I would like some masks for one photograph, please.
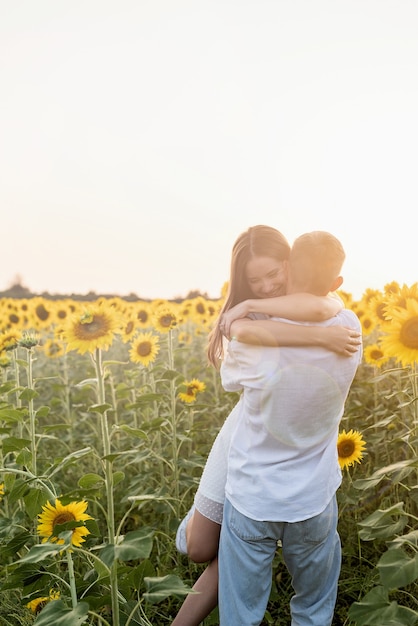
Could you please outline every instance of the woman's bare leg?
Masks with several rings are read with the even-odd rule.
[[[187,550],[189,558],[198,563],[210,562],[193,586],[193,590],[199,593],[188,595],[182,605],[171,626],[198,626],[212,611],[218,605],[218,561],[217,556],[219,544],[219,539],[221,526],[203,515],[196,509],[187,524],[186,529]]]
[[[186,529],[187,553],[190,559],[197,563],[202,563],[213,560],[218,552],[221,525],[209,519],[203,515],[196,509],[188,522]]]
[[[218,560],[216,556],[209,564],[193,586],[193,590],[200,593],[192,594],[188,594],[172,624],[172,626],[198,626],[212,611],[218,605]]]

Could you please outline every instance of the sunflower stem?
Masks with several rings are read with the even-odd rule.
[[[174,496],[176,504],[176,512],[178,518],[180,514],[179,497],[179,479],[178,456],[177,429],[176,400],[176,388],[174,379],[170,379],[170,398],[172,422],[172,449],[173,471]],[[169,329],[168,336],[168,357],[170,370],[174,370],[174,361],[173,344],[172,331]]]
[[[32,395],[30,395],[28,402],[29,423],[30,431],[31,448],[32,462],[32,472],[36,477],[37,471],[36,446],[36,434],[35,415],[33,399]],[[27,362],[28,366],[27,381],[27,385],[29,390],[33,391],[33,352],[30,347],[27,351]]]
[[[157,444],[154,448],[158,450],[158,456],[157,456],[160,478],[161,485],[165,484],[165,467],[161,457],[163,455],[162,444],[161,430],[159,428],[155,436]],[[157,389],[153,372],[151,371],[149,375],[149,383],[151,390],[155,394],[157,391]],[[152,417],[157,419],[158,415],[158,404],[154,399],[153,404],[153,408]]]
[[[412,365],[411,381],[412,379],[412,388],[413,402],[412,402],[414,417],[414,424],[416,429],[418,426],[418,373],[417,362]]]
[[[104,411],[101,417],[101,424],[103,448],[105,481],[107,501],[107,518],[108,540],[110,545],[115,545],[115,527],[113,469],[111,460],[109,458],[111,450],[108,424],[107,417],[107,411]],[[113,626],[119,626],[118,578],[117,577],[117,560],[115,559],[110,570],[110,584]],[[100,348],[96,348],[94,361],[96,366],[96,370],[98,385],[98,401],[100,405],[105,404],[105,395],[104,374],[102,366],[102,357]]]
[[[65,411],[68,425],[71,425],[71,414],[72,410],[71,405],[71,386],[69,380],[68,356],[65,352],[62,359],[62,373],[64,385],[65,395]],[[74,433],[74,429],[70,427],[69,432],[70,439],[69,444],[73,449]]]
[[[72,550],[68,549],[66,551],[68,567],[69,577],[69,581],[71,593],[72,605],[73,608],[76,608],[77,604],[77,596],[75,580],[73,561],[71,551]]]
[[[20,375],[19,364],[17,360],[17,348],[12,350],[12,361],[15,375],[16,391],[16,405],[17,409],[21,408],[22,404],[18,391],[20,384]],[[23,425],[21,420],[18,425],[19,431],[19,436],[22,437],[23,435]]]

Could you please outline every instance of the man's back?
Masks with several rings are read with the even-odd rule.
[[[224,387],[228,390],[244,389],[242,418],[232,440],[229,459],[226,495],[235,508],[252,519],[295,522],[312,517],[324,509],[340,484],[341,473],[338,465],[336,443],[345,400],[361,356],[361,351],[350,357],[343,357],[322,348],[274,348],[247,345],[232,341],[221,371]],[[345,310],[324,325],[340,324],[359,329],[358,319],[352,312]]]

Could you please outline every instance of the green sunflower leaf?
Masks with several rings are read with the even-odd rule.
[[[418,579],[418,551],[411,558],[399,547],[394,549],[390,549],[384,553],[377,564],[381,581],[386,589],[398,589],[406,586]]]
[[[401,606],[395,601],[389,602],[388,594],[387,590],[380,586],[372,589],[361,601],[353,603],[350,607],[348,613],[349,618],[355,622],[356,626],[376,626],[389,625],[396,626],[401,624],[405,626],[415,626],[418,617],[418,613],[408,608]]]
[[[8,423],[17,422],[21,421],[24,417],[24,414],[20,411],[15,409],[9,408],[5,408],[7,409],[1,409],[0,412],[0,421],[2,421]]]
[[[182,580],[178,576],[172,575],[167,575],[163,577],[145,577],[144,581],[148,591],[144,593],[144,597],[152,604],[157,603],[172,595],[181,597],[189,594],[190,593],[195,593],[190,587],[186,586]]]
[[[59,460],[57,464],[52,467],[52,471],[50,471],[49,476],[50,478],[58,472],[65,468],[65,467],[86,455],[91,452],[90,446],[85,448],[81,449],[71,453],[62,459]]]
[[[28,492],[24,496],[24,500],[27,513],[31,519],[34,519],[48,499],[47,493],[39,489],[35,488],[30,488]]]
[[[364,520],[357,524],[360,526],[359,535],[362,540],[367,541],[378,539],[391,538],[396,535],[401,534],[407,522],[407,517],[405,514],[403,502],[400,502],[384,510],[379,509],[375,511]]]
[[[42,418],[48,416],[50,412],[50,407],[46,406],[43,406],[36,410],[36,416]]]
[[[106,411],[112,409],[112,405],[107,403],[102,403],[104,404],[98,404],[90,406],[88,409],[89,412],[96,412],[103,415]]]
[[[126,404],[126,409],[129,410],[142,407],[155,401],[159,401],[164,396],[160,393],[144,393],[136,398],[135,402]]]
[[[81,488],[85,489],[89,489],[100,484],[104,483],[104,478],[98,474],[94,473],[88,473],[83,476],[78,480],[78,484]]]
[[[87,621],[89,607],[87,603],[83,602],[78,603],[74,609],[67,608],[62,600],[53,600],[46,605],[39,614],[34,622],[34,626],[80,626]]]
[[[121,482],[125,477],[125,473],[122,471],[117,471],[113,473],[113,486],[115,486]]]
[[[20,395],[20,399],[24,401],[29,401],[39,396],[39,394],[36,390],[28,388],[25,388]]]
[[[118,430],[124,431],[126,433],[131,436],[146,440],[148,436],[147,435],[143,430],[136,428],[131,427],[127,425],[123,424],[118,427]]]
[[[19,451],[26,447],[30,446],[31,442],[30,439],[19,438],[15,437],[10,437],[3,439],[2,444],[3,450],[3,454],[6,455],[11,452]]]
[[[0,393],[1,395],[10,393],[15,392],[17,388],[16,386],[16,382],[12,380],[1,384],[0,387]]]
[[[32,547],[27,554],[17,561],[17,563],[38,563],[50,557],[58,554],[70,546],[71,542],[72,530],[61,534],[61,536],[64,540],[64,544],[58,544],[47,542],[42,544],[38,544]]]
[[[12,538],[7,544],[2,546],[1,551],[3,557],[13,556],[29,542],[31,538],[31,534],[27,531],[23,531]],[[14,524],[10,523],[10,530],[13,530],[13,525]]]
[[[103,562],[110,568],[115,559],[123,561],[127,561],[139,559],[148,558],[152,549],[154,531],[148,528],[143,528],[139,530],[130,532],[125,535],[120,543],[116,545],[107,545],[102,551],[100,556]]]

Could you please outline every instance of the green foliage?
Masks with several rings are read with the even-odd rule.
[[[161,338],[161,352],[149,369],[129,362],[127,345],[116,341],[97,368],[91,356],[69,353],[58,359],[49,359],[32,349],[30,363],[25,349],[19,348],[13,365],[0,382],[0,480],[5,488],[0,510],[1,624],[64,626],[80,624],[113,626],[116,601],[120,626],[162,626],[170,623],[203,567],[178,554],[173,543],[177,525],[190,506],[211,444],[239,396],[222,391],[218,374],[205,366],[204,339],[198,334],[191,345],[180,345],[175,331]],[[412,367],[376,373],[371,366],[363,365],[358,372],[347,402],[342,428],[360,430],[368,446],[362,463],[345,471],[338,495],[343,561],[335,618],[335,626],[413,625],[418,623],[417,583],[418,579],[418,548],[417,429],[416,374]],[[71,537],[77,521],[59,525],[57,532],[64,543],[41,542],[37,532],[37,518],[45,504],[58,498],[64,503],[87,500],[90,519],[86,523],[89,533],[81,547],[71,546]],[[290,578],[278,551],[274,564],[274,580],[269,606],[263,624],[289,624],[289,602],[293,592]],[[192,405],[183,404],[177,396],[182,382],[196,377],[207,386]],[[60,598],[47,602],[35,616],[25,605],[36,598],[49,597],[51,590],[59,591]],[[216,610],[205,622],[206,626],[218,623]],[[104,394],[98,393],[102,381]]]
[[[355,510],[356,525],[346,534],[341,533],[344,547],[357,535],[359,552],[358,566],[363,574],[347,614],[349,624],[357,626],[413,625],[418,623],[418,603],[416,593],[418,580],[417,507],[416,489],[417,475],[418,424],[417,403],[410,400],[416,394],[417,376],[414,368],[391,369],[367,380],[367,374],[371,372],[371,367],[363,366],[349,399],[348,412],[352,409],[353,403],[366,410],[361,417],[363,434],[367,441],[367,459],[356,474],[360,474],[359,478],[352,477],[350,490],[343,484],[338,496],[342,504],[349,495]],[[354,420],[349,416],[350,424],[354,427]],[[345,547],[346,554],[350,551]]]

